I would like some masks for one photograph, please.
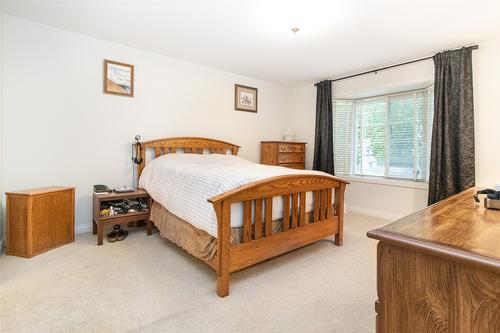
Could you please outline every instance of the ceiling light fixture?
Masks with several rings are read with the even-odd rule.
[[[296,35],[300,30],[298,27],[295,27],[290,30]]]

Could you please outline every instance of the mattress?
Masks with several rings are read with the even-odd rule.
[[[214,196],[249,183],[280,175],[301,174],[328,175],[322,172],[307,170],[298,170],[275,166],[257,164],[234,155],[212,154],[194,154],[181,153],[177,154],[167,154],[157,158],[148,163],[144,169],[139,180],[139,186],[147,191],[153,199],[173,214],[197,228],[206,232],[212,236],[217,238],[217,223],[213,205],[206,200]],[[233,203],[231,209],[231,228],[241,227],[243,223],[243,203]],[[274,197],[272,220],[283,218],[283,205],[281,197]],[[312,193],[307,193],[306,198],[306,211],[310,211],[312,204]]]

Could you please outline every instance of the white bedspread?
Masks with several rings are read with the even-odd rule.
[[[322,172],[306,170],[297,170],[281,167],[257,164],[234,155],[210,154],[167,154],[148,162],[139,180],[139,186],[147,190],[151,197],[175,215],[196,227],[207,232],[217,238],[217,224],[214,210],[212,205],[207,199],[224,192],[252,182],[279,175],[296,174],[326,174]],[[231,227],[242,227],[242,203],[234,203],[231,208]],[[277,219],[282,217],[283,204],[281,198],[273,198],[273,219]],[[306,200],[309,212],[312,201],[312,193],[307,193]]]

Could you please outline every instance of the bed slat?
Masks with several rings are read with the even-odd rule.
[[[255,202],[254,224],[255,224],[254,238],[259,240],[262,236],[262,199],[256,199]]]
[[[298,193],[294,193],[293,195],[292,193],[292,209],[291,228],[293,229],[297,227],[298,223]]]
[[[300,204],[299,209],[300,207],[299,218],[299,226],[304,226],[306,223],[306,200],[306,192],[301,192],[300,195]]]
[[[288,231],[290,227],[290,195],[284,195],[283,197],[282,195],[283,201],[283,219],[282,221],[283,231]]]
[[[155,158],[159,157],[160,155],[161,157],[161,148],[155,148]]]
[[[313,206],[314,204],[313,215],[313,222],[316,223],[319,221],[320,200],[320,193],[319,191],[315,191],[313,192],[314,196],[314,201]]]
[[[272,197],[269,197],[264,200],[266,200],[265,205],[265,236],[268,237],[272,235],[272,208],[273,204]]]
[[[332,189],[330,188],[328,189],[327,190],[327,218],[331,218],[333,216],[332,201]]]
[[[321,190],[320,193],[320,217],[319,215],[320,220],[321,220],[325,219],[326,215],[326,194],[325,190]]]
[[[253,201],[249,200],[243,202],[243,243],[245,243],[251,241],[252,231],[252,219],[251,221],[252,213],[252,202]]]

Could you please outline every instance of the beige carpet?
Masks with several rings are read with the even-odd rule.
[[[220,299],[215,292],[215,273],[207,266],[156,234],[148,238],[143,229],[135,229],[125,241],[96,246],[96,237],[89,234],[78,235],[75,242],[30,259],[25,259],[4,255],[0,256],[0,332],[374,332],[374,302],[376,298],[376,242],[367,238],[364,233],[387,222],[358,214],[347,214],[345,230],[345,246],[338,248],[328,241],[320,242],[231,275],[230,296]]]

